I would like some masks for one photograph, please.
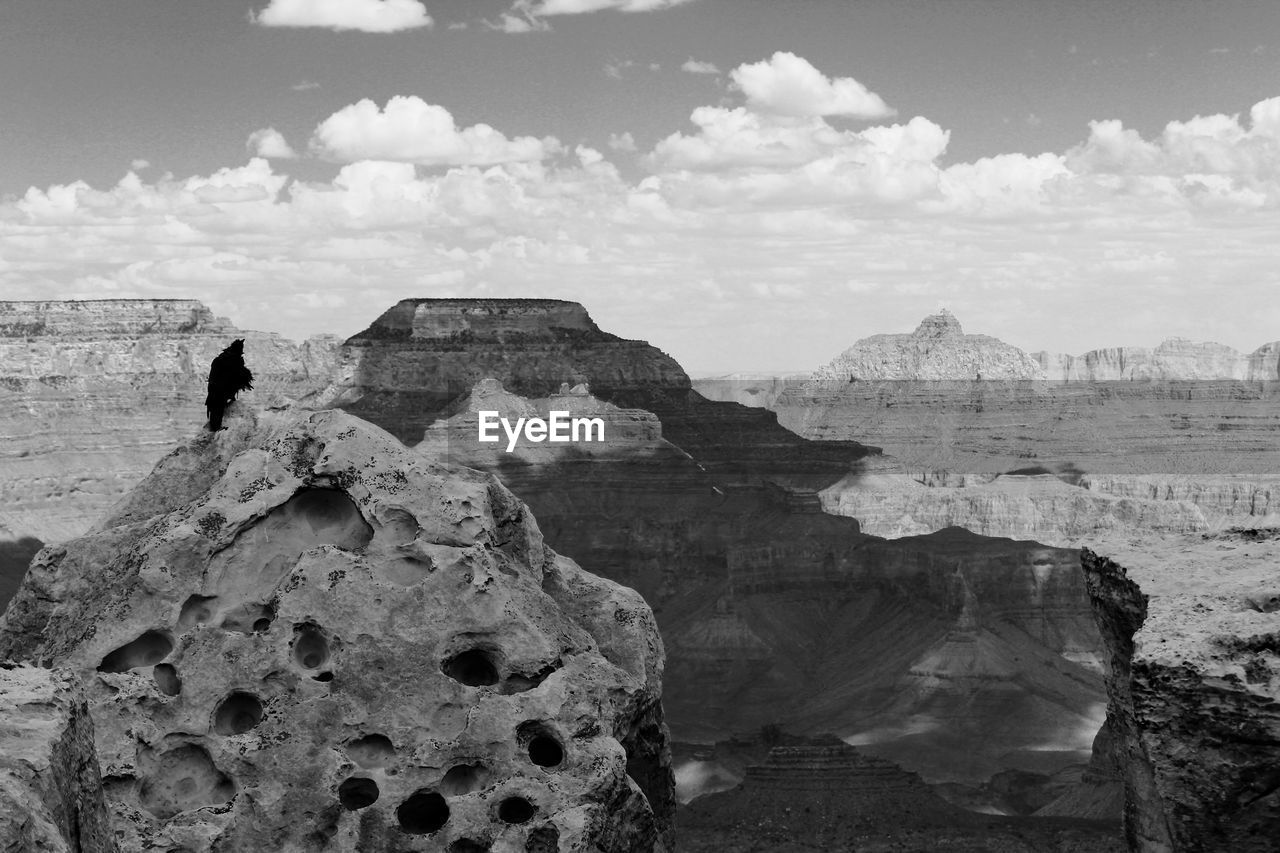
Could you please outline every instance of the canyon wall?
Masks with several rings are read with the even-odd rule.
[[[1081,555],[1095,616],[1108,649],[1108,720],[1116,736],[1125,787],[1124,831],[1131,850],[1152,853],[1179,851],[1248,853],[1274,850],[1280,827],[1280,772],[1280,592],[1275,573],[1280,543],[1275,531],[1240,530],[1207,537],[1149,537],[1139,541],[1118,536]]]
[[[195,300],[103,300],[99,301],[0,302],[0,534],[14,540],[28,535],[50,543],[84,533],[92,521],[145,475],[174,444],[200,430],[205,422],[204,402],[209,361],[235,338],[246,338],[246,360],[255,375],[254,399],[267,400],[301,396],[325,384],[334,364],[339,341],[331,335],[296,344],[274,334],[240,330]]]

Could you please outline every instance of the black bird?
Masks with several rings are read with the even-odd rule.
[[[252,373],[245,365],[243,358],[244,339],[237,339],[212,360],[208,380],[208,393],[206,401],[210,430],[215,431],[222,429],[222,418],[226,408],[233,402],[240,391],[252,389]]]

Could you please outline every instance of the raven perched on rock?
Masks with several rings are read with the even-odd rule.
[[[252,389],[252,373],[245,365],[243,358],[244,339],[237,339],[212,360],[208,380],[208,393],[206,401],[210,430],[215,431],[222,429],[222,418],[226,408],[233,402],[240,391]]]

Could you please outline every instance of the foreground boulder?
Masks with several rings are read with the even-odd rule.
[[[587,573],[547,548],[527,508],[489,475],[424,460],[380,429],[340,412],[233,415],[225,431],[177,449],[90,535],[41,552],[0,625],[0,656],[51,663],[77,673],[85,686],[108,803],[123,850],[248,851],[556,850],[653,851],[669,849],[674,796],[660,697],[663,651],[650,610],[637,593]]]
[[[1082,563],[1099,626],[1110,651],[1108,724],[1115,734],[1125,790],[1125,831],[1131,850],[1152,853],[1175,851],[1258,853],[1276,850],[1280,833],[1280,587],[1276,573],[1280,544],[1277,533],[1254,530],[1201,537],[1114,544],[1107,548],[1117,562],[1084,549]]]
[[[80,689],[70,674],[36,667],[4,664],[0,672],[0,851],[19,853],[117,853],[107,813],[94,748],[93,727]]]

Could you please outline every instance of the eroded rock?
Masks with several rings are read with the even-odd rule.
[[[117,849],[104,802],[102,784],[95,755],[93,725],[81,690],[71,673],[8,663],[0,665],[0,849],[9,853],[116,853]]]
[[[127,499],[94,533],[42,552],[0,625],[0,655],[39,658],[70,669],[84,681],[114,825],[129,851],[302,850],[518,849],[555,837],[559,850],[657,851],[669,844],[674,794],[659,692],[664,656],[651,612],[637,593],[592,575],[544,547],[539,529],[524,505],[488,474],[433,463],[370,424],[340,412],[232,416],[227,433],[199,439],[161,462],[140,488],[150,503]],[[208,490],[192,496],[187,474],[201,458],[215,472]]]

